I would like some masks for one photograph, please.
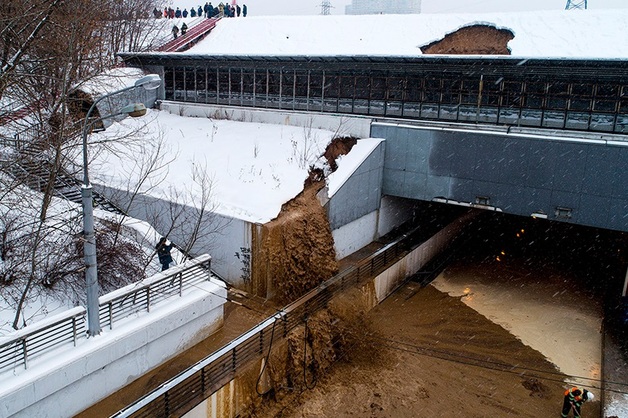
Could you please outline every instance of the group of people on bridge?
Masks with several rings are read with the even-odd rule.
[[[182,12],[179,7],[173,9],[170,7],[165,7],[163,13],[154,7],[153,13],[155,18],[177,19],[191,17],[191,18],[200,17],[210,18],[217,17],[246,17],[248,12],[246,4],[240,6],[234,1],[231,5],[225,4],[221,2],[218,6],[214,7],[211,2],[206,2],[203,7],[199,6],[197,9],[191,8],[189,12],[184,8]],[[187,23],[183,22],[180,29],[175,23],[171,31],[175,40],[179,35],[184,36],[188,29]]]
[[[175,10],[171,7],[165,7],[162,13],[161,11],[154,7],[153,14],[155,18],[165,18],[170,19],[191,17],[192,18],[199,17],[212,18],[216,16],[233,17],[247,17],[248,10],[246,3],[241,6],[234,2],[233,4],[229,5],[221,2],[218,6],[214,7],[211,2],[206,2],[204,6],[198,6],[198,8],[192,8],[188,11],[185,7],[182,11],[178,6]]]

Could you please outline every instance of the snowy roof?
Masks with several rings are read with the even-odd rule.
[[[512,55],[523,57],[593,58],[628,58],[628,32],[624,29],[628,18],[628,9],[617,10],[555,11],[482,14],[446,14],[335,16],[263,16],[221,20],[211,34],[183,54],[196,55],[226,55],[325,56],[333,55],[344,56],[364,55],[369,56],[416,56],[422,54],[420,47],[442,38],[460,28],[476,24],[484,24],[501,29],[510,29],[516,37],[508,43]]]
[[[121,188],[128,187],[129,180],[139,183],[150,158],[159,148],[163,154],[163,167],[152,174],[151,178],[143,182],[140,192],[159,198],[172,198],[172,191],[176,189],[180,199],[185,195],[203,196],[198,181],[194,179],[194,167],[206,170],[211,179],[211,199],[215,206],[212,210],[217,213],[253,222],[265,223],[277,216],[281,209],[281,205],[298,195],[303,189],[310,165],[320,166],[324,165],[323,155],[325,148],[336,133],[328,130],[292,126],[213,119],[209,117],[184,117],[166,112],[149,109],[143,118],[128,118],[102,132],[91,135],[91,139],[97,142],[109,137],[127,139],[96,155],[90,167],[93,182],[117,186]],[[137,136],[135,148],[131,146],[133,134]]]
[[[88,80],[80,85],[80,89],[85,92],[96,96],[97,95],[110,93],[134,85],[135,81],[144,76],[144,72],[140,69],[128,67],[116,67]]]

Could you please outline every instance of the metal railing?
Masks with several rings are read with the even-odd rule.
[[[432,229],[422,227],[403,236],[396,241],[385,246],[355,266],[347,269],[313,289],[294,302],[204,359],[158,387],[141,399],[114,414],[111,418],[134,417],[158,417],[181,416],[192,409],[234,378],[237,371],[266,354],[275,339],[286,337],[289,332],[303,322],[308,317],[326,306],[330,300],[344,290],[364,283],[382,273],[391,265],[446,225],[451,223],[447,222],[434,225]]]
[[[112,330],[114,322],[121,319],[142,311],[149,312],[152,306],[161,301],[176,295],[181,296],[185,290],[196,286],[209,279],[211,256],[203,255],[180,266],[176,266],[149,279],[143,281],[138,285],[134,285],[131,290],[124,288],[99,298],[99,315],[102,326],[108,326]]]
[[[135,285],[131,285],[110,293],[99,298],[99,316],[103,325],[113,329],[114,324],[136,313],[147,312],[158,303],[174,296],[182,296],[184,291],[210,279],[210,270],[211,256],[203,255],[197,258],[158,274]],[[0,374],[9,370],[28,369],[32,361],[63,346],[69,347],[75,346],[82,340],[86,340],[86,308],[77,307],[17,331],[9,336],[0,338]]]
[[[6,342],[2,342],[5,338],[0,339],[0,373],[19,368],[29,369],[29,362],[61,346],[77,345],[78,340],[85,337],[85,317],[86,311],[84,307],[77,307],[18,331],[6,339]]]

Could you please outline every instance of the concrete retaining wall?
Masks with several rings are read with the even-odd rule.
[[[252,231],[257,225],[244,220],[213,213],[206,213],[199,229],[199,233],[190,253],[193,257],[203,254],[212,254],[212,271],[221,278],[233,285],[245,289],[250,283],[250,277],[243,272],[250,271],[250,264],[245,256],[250,253],[252,246]],[[175,244],[183,247],[188,237],[193,234],[198,213],[197,208],[142,194],[132,196],[125,190],[95,184],[94,188],[108,199],[123,208],[127,208],[132,198],[132,204],[128,209],[128,214],[133,217],[149,223],[162,235],[171,230],[169,237]],[[178,219],[173,228],[172,212],[179,214]]]
[[[175,114],[191,117],[198,117],[220,119],[226,119],[235,121],[265,123],[284,125],[308,127],[319,129],[325,129],[337,132],[337,136],[352,136],[360,138],[370,138],[370,131],[371,117],[354,116],[350,117],[331,114],[321,114],[308,112],[256,109],[213,105],[163,101],[159,109]]]
[[[374,211],[352,222],[332,231],[336,253],[336,258],[341,259],[353,253],[367,245],[377,238],[377,219],[379,215],[379,211]]]
[[[79,346],[60,350],[17,376],[2,377],[0,383],[0,417],[30,417],[64,418],[78,413],[120,389],[127,384],[181,352],[193,346],[219,329],[223,322],[223,306],[227,294],[225,286],[213,281],[204,284],[180,297],[158,305],[149,313],[130,318],[112,330],[104,330],[101,335],[89,339]]]
[[[468,218],[465,216],[450,224],[444,228],[428,240],[412,251],[384,272],[377,276],[373,281],[376,296],[375,305],[381,303],[403,280],[417,272],[426,264],[437,255],[444,250],[459,233],[464,226]]]

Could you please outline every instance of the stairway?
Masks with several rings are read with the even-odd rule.
[[[28,147],[22,150],[22,157],[17,163],[12,166],[12,173],[18,181],[36,191],[44,192],[53,166],[42,151],[33,147]],[[81,187],[82,183],[64,170],[62,169],[57,172],[53,187],[55,195],[81,205],[82,201]],[[123,211],[97,192],[92,190],[94,207],[99,208],[117,214],[124,215]]]
[[[164,52],[178,52],[185,51],[204,38],[216,25],[221,18],[219,17],[215,17],[210,19],[203,18],[199,23],[189,28],[185,35],[181,35],[158,48],[157,51]]]

